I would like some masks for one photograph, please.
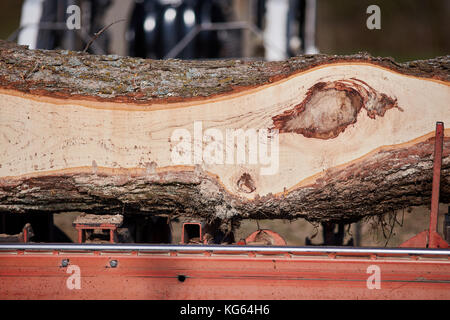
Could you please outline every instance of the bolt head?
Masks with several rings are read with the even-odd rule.
[[[111,260],[110,262],[110,266],[113,268],[117,267],[118,263],[118,261],[116,260]]]
[[[63,267],[67,267],[69,263],[69,259],[63,259],[61,262],[61,266]]]

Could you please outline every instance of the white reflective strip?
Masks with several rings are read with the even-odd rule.
[[[287,49],[287,21],[289,6],[288,0],[268,0],[266,4],[266,25],[264,31],[264,38],[266,42],[271,44],[271,46],[265,46],[265,58],[269,61],[286,59],[287,57],[285,53]]]
[[[20,22],[20,26],[24,28],[20,32],[18,38],[18,45],[28,45],[30,49],[36,49],[38,33],[39,30],[37,25],[40,21],[42,13],[43,0],[25,0],[22,9]]]
[[[319,52],[315,45],[316,29],[316,0],[306,0],[305,9],[305,40],[304,38],[305,44],[305,54],[315,54],[319,53]]]

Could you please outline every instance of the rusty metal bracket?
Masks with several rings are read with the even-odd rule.
[[[430,220],[429,229],[422,232],[411,238],[399,246],[402,247],[417,247],[440,248],[448,248],[449,246],[447,242],[438,234],[437,229],[438,216],[439,202],[440,184],[442,160],[444,135],[444,122],[436,122],[436,129],[434,155],[433,176]]]
[[[109,243],[115,243],[117,238],[117,228],[121,226],[123,222],[123,216],[119,215],[112,216],[106,215],[96,215],[90,214],[88,215],[83,215],[79,216],[74,220],[73,224],[78,232],[78,243],[84,243],[86,240],[86,236],[85,234],[87,230],[109,231]]]
[[[203,232],[202,223],[198,222],[185,222],[187,223],[183,223],[182,229],[181,240],[181,244],[202,244],[203,242]]]

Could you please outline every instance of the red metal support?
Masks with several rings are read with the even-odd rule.
[[[448,212],[449,213],[445,214],[444,221],[443,230],[444,238],[446,241],[450,241],[450,206],[448,206]]]
[[[437,232],[438,214],[439,205],[440,183],[441,170],[442,160],[443,146],[444,132],[444,122],[437,122],[436,127],[435,151],[434,155],[433,178],[432,192],[431,209],[430,219],[429,234],[429,242],[428,246],[431,248],[435,248],[439,247],[440,240],[440,236]]]
[[[89,229],[92,230],[109,230],[109,234],[110,238],[109,242],[111,243],[115,243],[116,233],[117,227],[116,225],[108,224],[103,224],[96,226],[86,225],[80,224],[76,224],[75,227],[78,231],[78,243],[83,243],[85,240],[85,231]]]
[[[121,226],[123,222],[123,216],[119,215],[102,215],[82,214],[73,221],[73,225],[78,232],[78,243],[84,243],[86,240],[86,230],[96,230],[107,231],[109,235],[109,243],[115,243],[117,236],[117,228]]]
[[[436,122],[436,129],[434,155],[433,176],[431,205],[429,229],[418,234],[400,245],[400,247],[417,247],[440,248],[448,248],[449,246],[447,242],[437,233],[438,214],[439,204],[440,182],[443,149],[444,133],[444,122]]]
[[[183,223],[182,230],[181,239],[181,243],[184,244],[195,243],[199,243],[199,244],[203,242],[203,232],[202,223],[196,222],[186,222],[188,223]]]
[[[23,242],[26,243],[29,241],[28,229],[27,227],[29,226],[25,225],[22,232],[23,232]]]

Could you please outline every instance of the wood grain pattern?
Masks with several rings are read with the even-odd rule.
[[[0,50],[0,211],[59,211],[73,210],[107,213],[138,212],[149,214],[185,215],[211,219],[274,218],[305,218],[318,221],[355,221],[365,216],[430,203],[434,128],[437,120],[450,124],[449,57],[399,64],[391,60],[364,55],[341,57],[307,56],[276,63],[231,61],[157,61],[111,56],[96,56],[72,52],[32,51],[3,42]],[[443,202],[450,202],[450,130],[446,129],[441,196]],[[182,156],[191,155],[186,163],[174,163],[174,155]],[[189,141],[180,140],[176,132],[189,132]],[[105,91],[119,85],[124,90]],[[274,157],[275,143],[279,153]]]

